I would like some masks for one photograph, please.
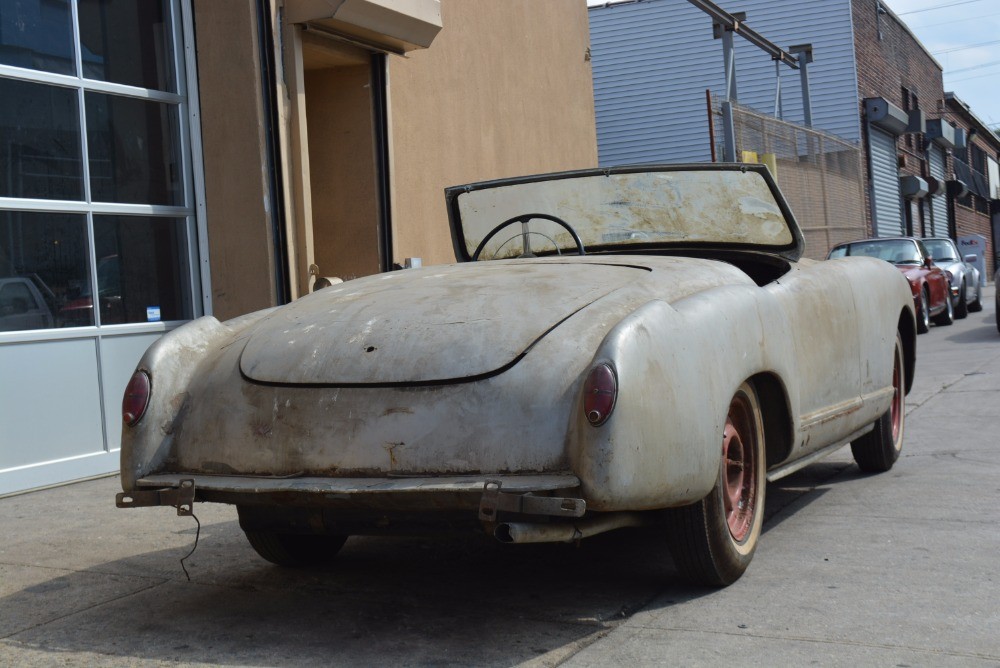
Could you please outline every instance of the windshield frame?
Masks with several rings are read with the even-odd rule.
[[[904,237],[886,237],[857,240],[837,245],[828,253],[828,259],[837,259],[845,257],[870,257],[882,260],[896,266],[922,266],[929,255],[926,248],[919,239]],[[910,245],[916,249],[916,255],[922,259],[913,259],[901,261],[896,261],[875,255],[851,253],[854,248],[865,246],[883,246],[889,249],[902,244]],[[847,251],[842,255],[833,255],[838,251]]]
[[[747,243],[689,241],[616,244],[587,245],[586,254],[655,254],[677,249],[710,249],[743,250],[779,256],[792,261],[798,261],[803,254],[805,246],[804,238],[792,212],[767,167],[760,164],[722,163],[690,163],[686,164],[665,164],[631,165],[570,171],[493,180],[446,188],[445,194],[455,256],[459,262],[468,262],[472,259],[464,237],[459,200],[463,194],[481,190],[530,183],[568,179],[625,174],[710,171],[737,171],[758,173],[763,179],[780,211],[791,236],[791,242],[781,245],[767,245]]]
[[[923,238],[924,245],[934,262],[951,263],[957,263],[963,261],[956,245],[951,239],[945,238]],[[950,246],[954,253],[952,257],[946,258],[940,258],[933,253],[932,244],[941,244]]]

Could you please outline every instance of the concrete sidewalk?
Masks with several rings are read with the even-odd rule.
[[[116,478],[107,478],[0,500],[0,665],[254,665],[514,665],[549,666],[666,665],[991,666],[1000,665],[1000,582],[995,570],[1000,549],[1000,447],[995,436],[1000,429],[1000,348],[990,287],[984,312],[918,337],[918,378],[908,401],[904,455],[893,470],[877,477],[860,474],[847,449],[768,488],[766,532],[751,569],[737,584],[722,590],[693,589],[676,579],[669,558],[638,533],[605,534],[575,546],[505,546],[480,538],[417,539],[352,538],[330,570],[292,571],[276,568],[258,558],[243,538],[231,507],[197,503],[201,543],[186,563],[192,579],[189,583],[178,561],[193,548],[197,525],[165,508],[115,510]]]
[[[904,454],[891,472],[873,477],[859,473],[846,450],[812,468],[845,464],[840,471],[770,518],[751,570],[732,587],[685,601],[668,591],[602,639],[575,653],[566,666],[653,665],[721,665],[725,663],[766,666],[1000,666],[1000,577],[997,573],[1000,514],[1000,346],[990,285],[985,296],[984,311],[918,337],[918,365],[914,388],[908,397]]]

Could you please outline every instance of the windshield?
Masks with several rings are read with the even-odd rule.
[[[651,168],[647,171],[594,171],[498,182],[449,189],[449,200],[459,259],[470,259],[479,248],[481,260],[521,257],[535,253],[576,252],[575,232],[587,252],[674,245],[751,246],[770,252],[798,250],[799,237],[762,168]]]
[[[869,240],[839,246],[831,251],[829,259],[848,256],[864,256],[878,258],[896,264],[922,264],[923,260],[917,246],[913,241],[905,239],[888,239],[884,240]]]
[[[959,261],[957,251],[951,241],[940,239],[925,239],[924,243],[934,261],[939,262],[955,262]]]

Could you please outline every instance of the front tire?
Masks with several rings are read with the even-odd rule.
[[[755,388],[750,382],[743,382],[731,400],[722,439],[722,455],[716,485],[706,497],[697,503],[670,511],[669,541],[674,560],[682,575],[694,583],[713,586],[724,586],[736,581],[747,569],[755,551],[762,529],[766,484],[766,453],[761,409]]]
[[[964,280],[963,280],[954,310],[954,315],[956,319],[965,319],[971,309],[971,307],[967,301],[967,286]]]
[[[929,301],[929,291],[925,286],[921,293],[921,298],[919,306],[919,312],[917,320],[917,334],[923,334],[928,332],[930,328]]]
[[[1000,331],[1000,291],[998,291],[995,298],[995,311],[996,325],[999,333]]]
[[[889,471],[900,455],[903,440],[905,417],[904,395],[905,383],[905,368],[903,353],[902,339],[897,332],[895,348],[892,382],[894,393],[889,410],[876,420],[873,430],[851,443],[851,448],[854,459],[861,470],[874,473]]]
[[[968,308],[969,312],[979,312],[983,310],[982,297],[982,286],[977,284],[976,289],[976,295],[975,299],[968,304]]]
[[[953,324],[955,318],[953,302],[952,301],[950,295],[946,295],[944,311],[937,316],[934,317],[934,323],[939,326],[949,326]]]
[[[340,535],[286,533],[271,531],[245,530],[245,534],[250,544],[259,555],[268,561],[281,566],[297,568],[319,566],[330,562],[345,543],[347,537]]]

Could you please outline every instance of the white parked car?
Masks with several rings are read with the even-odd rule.
[[[931,254],[933,263],[947,272],[950,278],[950,290],[955,318],[966,318],[969,312],[977,312],[982,310],[982,291],[979,271],[974,264],[975,256],[962,258],[954,242],[949,238],[926,238],[922,241]]]
[[[349,535],[468,529],[488,532],[505,543],[571,541],[624,526],[660,526],[681,571],[694,581],[714,585],[733,583],[747,568],[761,535],[766,482],[786,475],[847,444],[864,471],[887,471],[901,452],[904,429],[903,401],[913,379],[916,330],[912,295],[902,274],[886,262],[866,257],[820,262],[802,259],[804,239],[767,169],[757,165],[684,165],[596,169],[479,183],[448,189],[446,196],[458,263],[376,275],[324,288],[287,305],[221,323],[207,316],[164,335],[143,357],[124,397],[120,507],[170,505],[187,514],[195,502],[235,503],[249,542],[263,557],[281,565],[302,565],[330,560]]]

